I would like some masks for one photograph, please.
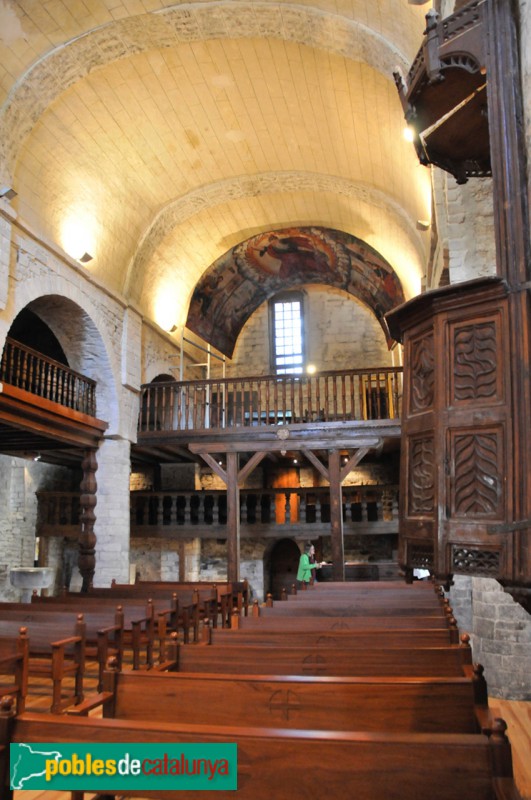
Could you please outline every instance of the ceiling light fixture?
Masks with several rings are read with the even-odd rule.
[[[17,192],[11,187],[3,185],[0,188],[0,197],[9,201],[13,199],[17,196]]]

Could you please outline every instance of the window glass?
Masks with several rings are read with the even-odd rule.
[[[293,296],[285,298],[273,300],[272,306],[273,330],[273,366],[276,374],[285,374],[290,373],[301,374],[303,370],[303,335],[302,302],[300,297]]]

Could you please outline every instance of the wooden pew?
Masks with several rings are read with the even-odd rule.
[[[91,744],[95,742],[122,743],[167,744],[170,755],[179,753],[178,744],[187,742],[204,743],[235,742],[238,748],[238,800],[266,800],[289,797],[331,797],[337,800],[382,800],[387,797],[402,800],[428,797],[432,800],[515,800],[519,797],[513,785],[510,745],[505,735],[505,725],[501,720],[489,738],[481,734],[319,731],[270,728],[169,723],[141,720],[102,719],[94,717],[73,719],[64,715],[35,714],[27,713],[9,717],[4,705],[0,722],[0,746],[10,742]],[[160,790],[121,789],[116,793],[121,797],[161,798]],[[165,800],[197,800],[197,793],[179,790],[164,792]],[[203,800],[234,800],[234,791],[208,791],[201,794]],[[0,768],[6,776],[8,759],[4,748]],[[6,788],[5,800],[11,800],[13,794]]]
[[[155,623],[164,614],[166,627],[172,630],[182,630],[184,641],[188,643],[192,629],[194,641],[198,640],[201,616],[199,612],[199,596],[191,592],[179,596],[175,593],[169,594],[165,591],[151,593],[134,590],[134,585],[127,585],[127,589],[99,588],[92,589],[88,594],[70,593],[64,594],[53,600],[65,602],[82,602],[116,604],[122,605],[126,614],[129,609],[137,609],[136,614],[144,605],[145,609],[149,603],[152,607]],[[148,612],[144,610],[144,616],[149,617]]]
[[[43,620],[28,623],[22,627],[17,620],[9,621],[5,619],[0,619],[0,636],[15,637],[19,635],[28,636],[28,674],[50,679],[52,683],[52,692],[51,709],[52,713],[59,713],[65,706],[81,702],[83,698],[83,681],[85,665],[85,629],[82,615],[70,614],[70,625],[65,625],[65,621]],[[67,699],[63,699],[63,680],[68,677],[73,678],[74,684],[73,692]]]
[[[128,647],[132,650],[133,669],[139,669],[143,666],[148,669],[153,668],[157,629],[157,621],[160,615],[170,615],[173,611],[166,606],[164,611],[161,606],[157,609],[152,601],[132,598],[121,598],[117,596],[97,598],[87,595],[75,593],[53,597],[43,597],[33,596],[32,603],[37,606],[42,604],[51,606],[57,610],[70,610],[103,613],[115,616],[119,608],[123,622],[123,631],[122,635],[123,647]]]
[[[276,602],[273,607],[262,606],[260,616],[269,617],[304,616],[310,614],[314,616],[351,617],[386,616],[390,617],[394,616],[407,617],[416,616],[421,617],[438,616],[444,618],[445,613],[443,608],[432,607],[428,605],[413,604],[405,606],[394,604],[389,605],[353,602],[338,601],[322,603],[313,601],[290,601],[285,602]]]
[[[239,612],[247,616],[250,599],[250,588],[247,580],[241,581],[217,581],[213,582],[201,581],[181,581],[177,582],[149,581],[137,581],[135,585],[140,586],[151,586],[153,585],[171,587],[176,587],[171,591],[188,590],[196,589],[200,591],[204,589],[209,589],[215,587],[220,601],[229,594],[231,598],[229,605],[226,610],[228,618],[233,608],[237,608]]]
[[[371,648],[356,650],[350,647],[325,649],[321,647],[303,647],[289,646],[272,648],[261,645],[234,645],[230,647],[214,644],[202,647],[174,644],[167,648],[167,661],[176,663],[176,668],[182,672],[197,672],[278,675],[371,676],[449,677],[463,675],[463,666],[471,664],[471,650],[468,644],[435,647],[380,647],[376,644]]]
[[[230,620],[233,604],[231,591],[227,584],[197,584],[192,582],[182,583],[173,582],[141,581],[134,584],[118,584],[113,580],[110,591],[117,591],[125,596],[150,597],[166,596],[170,593],[178,599],[180,607],[189,609],[189,614],[193,614],[193,619],[198,621],[206,617],[210,619],[213,626],[217,627],[219,615],[222,626],[226,626]],[[197,632],[194,625],[194,637]]]
[[[138,698],[149,697],[149,718],[157,721],[223,725],[239,725],[326,730],[403,731],[468,733],[491,730],[493,724],[488,714],[487,690],[482,668],[466,667],[463,677],[437,678],[409,678],[274,676],[267,677],[251,675],[175,673],[120,673],[116,668],[104,672],[104,691],[93,699],[89,698],[68,713],[84,716],[101,704],[104,717],[139,720],[146,718],[146,710]]]
[[[117,658],[120,668],[123,660],[124,620],[123,609],[119,606],[115,609],[107,608],[93,608],[87,605],[83,606],[83,620],[85,627],[85,659],[93,659],[97,662],[98,674],[98,689],[102,688],[103,672],[109,658],[113,657]],[[55,625],[64,625],[65,630],[69,630],[74,610],[71,605],[34,602],[30,603],[6,603],[0,603],[0,618],[18,622],[20,625],[39,624],[40,620],[52,619]]]
[[[373,647],[377,644],[386,647],[438,646],[460,643],[457,629],[443,628],[439,629],[357,630],[326,630],[316,629],[305,631],[287,631],[274,629],[256,630],[240,629],[214,630],[205,625],[202,634],[202,643],[207,644],[219,644],[225,646],[257,644],[269,647],[297,646],[316,647],[345,647],[362,648]]]
[[[359,616],[343,617],[303,615],[286,616],[261,614],[259,617],[249,616],[245,618],[233,614],[232,627],[257,631],[264,630],[303,631],[366,630],[377,630],[432,629],[447,630],[453,627],[457,628],[455,621],[439,615],[402,617],[398,616]]]
[[[24,629],[24,633],[20,633],[18,637],[0,636],[0,697],[7,695],[15,698],[17,714],[24,711],[27,694],[29,647],[27,633]]]

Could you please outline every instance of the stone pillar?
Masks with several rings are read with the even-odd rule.
[[[94,579],[94,586],[109,586],[113,578],[120,583],[129,583],[130,522],[130,442],[123,439],[105,439],[98,450],[98,489],[97,493],[98,507],[95,531],[97,536],[96,559],[96,569]]]

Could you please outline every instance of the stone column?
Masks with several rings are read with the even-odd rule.
[[[94,579],[94,586],[109,586],[113,578],[120,583],[129,582],[130,520],[130,442],[120,438],[104,440],[98,451],[98,507],[95,531],[97,536],[96,559],[96,569]]]

